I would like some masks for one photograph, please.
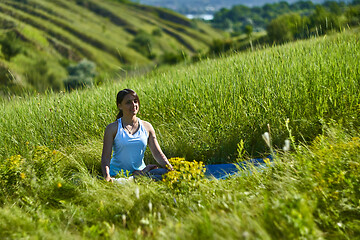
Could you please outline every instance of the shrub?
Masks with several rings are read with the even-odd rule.
[[[351,6],[346,10],[345,15],[347,19],[348,24],[352,26],[360,24],[360,5],[356,5],[358,6]]]
[[[71,178],[72,174],[69,163],[69,159],[61,152],[56,150],[52,150],[45,146],[39,146],[33,147],[29,146],[29,143],[26,143],[29,151],[26,156],[16,155],[10,157],[0,162],[0,195],[11,197],[22,196],[21,201],[26,204],[34,199],[40,200],[39,204],[45,204],[49,206],[59,206],[62,200],[74,197],[76,190]],[[5,198],[0,198],[1,200]]]
[[[153,36],[162,36],[162,30],[159,28],[157,28],[153,30],[152,33]]]
[[[152,52],[153,39],[152,36],[144,31],[139,31],[133,40],[129,43],[129,47],[133,48],[134,49],[138,52],[147,57],[151,59],[154,58],[154,54]]]
[[[291,41],[298,37],[298,36],[302,35],[303,30],[305,27],[305,18],[302,18],[299,14],[295,13],[291,13],[293,14],[288,14],[282,15],[277,18],[273,20],[268,24],[266,29],[267,31],[268,36],[271,42],[283,43],[286,42]]]
[[[335,15],[335,14],[328,11],[323,7],[321,6],[317,6],[314,13],[310,16],[309,15],[310,23],[310,27],[309,27],[312,31],[313,32],[318,35],[322,35],[329,31],[335,30],[339,30],[343,24],[339,16]]]
[[[244,33],[249,37],[247,38],[250,38],[253,32],[253,26],[251,25],[246,25],[244,29]]]
[[[213,42],[210,47],[209,49],[209,53],[215,55],[221,55],[221,53],[224,53],[234,48],[234,44],[232,40],[222,40],[216,39],[218,40],[213,40]]]
[[[96,64],[88,60],[84,59],[77,64],[75,65],[70,65],[67,69],[69,74],[68,78],[64,80],[64,83],[67,90],[75,89],[80,88],[93,86],[94,82],[93,78],[97,75],[96,70]]]
[[[163,54],[162,58],[162,62],[166,64],[176,64],[186,60],[187,59],[187,55],[186,53],[182,51],[178,51],[177,53],[171,52],[167,52]]]
[[[39,59],[41,60],[36,60],[33,65],[28,66],[25,75],[28,83],[34,87],[37,91],[42,92],[43,92],[49,89],[58,90],[60,90],[63,86],[62,82],[58,79],[54,73],[50,72],[50,67],[49,69],[48,62],[44,59]]]
[[[17,38],[16,33],[12,31],[8,31],[5,35],[0,38],[1,50],[4,56],[7,61],[10,61],[12,57],[16,56],[18,54],[22,51],[22,48],[20,42]]]
[[[0,63],[0,85],[5,85],[9,84],[10,80],[11,79],[9,75],[8,68],[4,65]]]

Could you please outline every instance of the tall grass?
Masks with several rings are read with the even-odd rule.
[[[236,177],[226,180],[201,181],[194,187],[190,186],[184,191],[175,191],[162,182],[155,183],[145,179],[124,185],[108,184],[89,175],[82,164],[75,164],[70,159],[62,158],[57,166],[53,167],[53,160],[58,157],[42,157],[47,154],[55,156],[60,153],[53,153],[45,148],[36,149],[44,154],[25,160],[34,162],[24,164],[23,170],[27,171],[24,177],[18,176],[18,182],[9,194],[1,192],[0,225],[0,238],[40,238],[61,239],[65,238],[108,239],[140,238],[151,239],[327,239],[355,239],[360,234],[358,200],[360,196],[358,179],[360,144],[359,138],[350,136],[336,129],[328,129],[326,135],[320,135],[309,147],[299,146],[296,153],[279,155],[273,166],[258,172],[254,170],[252,175],[242,172],[243,177]],[[31,175],[29,169],[36,169],[35,165],[41,162],[47,165],[46,172],[39,172]],[[77,170],[68,175],[69,168],[63,168],[70,165]]]
[[[280,147],[287,136],[285,124],[286,119],[290,119],[290,126],[298,141],[311,140],[322,131],[322,124],[333,120],[345,127],[358,127],[359,107],[359,32],[353,32],[289,44],[256,52],[239,54],[228,58],[204,61],[197,64],[163,70],[143,77],[129,79],[112,85],[108,84],[89,90],[66,93],[44,95],[3,103],[1,110],[0,155],[5,157],[26,151],[26,142],[35,145],[44,145],[57,149],[74,146],[74,144],[86,145],[88,141],[97,141],[100,145],[105,126],[114,120],[116,114],[115,95],[122,88],[129,87],[137,90],[142,103],[139,117],[153,123],[165,153],[170,156],[179,156],[209,162],[234,161],[236,154],[237,143],[242,139],[245,143],[245,150],[254,156],[267,152],[261,140],[261,134],[267,130],[267,123],[271,126],[274,144]]]
[[[0,238],[99,239],[121,239],[125,238],[166,239],[183,238],[206,239],[352,239],[359,236],[359,159],[360,147],[358,123],[359,111],[359,32],[348,32],[340,34],[216,60],[206,60],[195,65],[164,69],[146,76],[86,90],[21,98],[1,102],[0,155],[0,234]],[[108,184],[98,179],[103,132],[106,125],[114,119],[116,114],[115,97],[117,91],[127,86],[139,92],[141,103],[140,118],[150,121],[154,125],[161,145],[168,157],[185,156],[187,160],[203,160],[207,163],[236,160],[238,142],[243,139],[248,154],[267,153],[260,135],[270,127],[273,141],[279,147],[290,132],[297,139],[295,151],[276,155],[274,164],[263,171],[241,172],[242,176],[225,180],[204,180],[177,191],[160,182],[155,183],[145,178],[125,185]],[[284,122],[289,119],[289,130]]]

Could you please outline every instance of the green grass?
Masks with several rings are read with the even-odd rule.
[[[241,238],[258,239],[316,239],[320,238],[331,239],[354,239],[360,232],[358,215],[359,183],[358,179],[360,144],[359,138],[352,137],[333,129],[328,131],[328,136],[320,136],[310,147],[298,147],[297,153],[280,155],[273,166],[261,172],[253,171],[252,175],[234,178],[227,180],[204,181],[196,185],[178,192],[168,188],[165,184],[146,181],[125,185],[107,184],[88,174],[82,162],[74,163],[74,158],[62,158],[56,168],[52,165],[54,161],[53,153],[45,151],[40,155],[29,158],[22,168],[26,175],[23,179],[19,174],[13,174],[11,179],[18,182],[12,185],[8,184],[2,189],[11,191],[11,193],[2,192],[0,213],[2,220],[0,226],[2,238],[41,238],[60,239],[64,238],[117,239],[122,238],[175,239],[237,239]],[[43,166],[38,162],[43,162],[47,170],[43,175],[37,176],[36,167]]]
[[[149,121],[155,126],[165,152],[171,156],[182,156],[188,159],[223,162],[232,161],[236,155],[237,144],[241,139],[245,141],[245,148],[253,157],[266,151],[261,139],[261,134],[267,130],[267,124],[271,125],[274,144],[281,148],[284,140],[288,137],[285,125],[286,118],[290,119],[290,126],[297,140],[311,140],[322,131],[322,124],[334,120],[345,127],[358,127],[359,105],[359,67],[359,32],[354,32],[294,43],[251,53],[245,53],[222,59],[209,60],[193,65],[187,65],[156,72],[146,76],[119,82],[114,85],[106,84],[98,88],[69,93],[51,94],[23,100],[8,102],[2,108],[2,113],[1,154],[7,156],[24,151],[24,142],[52,146],[56,149],[78,143],[85,144],[89,138],[100,141],[106,124],[114,120],[116,114],[115,97],[118,90],[129,86],[137,91],[142,102],[140,117]]]
[[[237,54],[226,58],[205,60],[196,64],[163,68],[146,76],[133,78],[113,84],[107,84],[88,90],[24,97],[0,101],[0,144],[1,168],[0,227],[1,237],[16,238],[143,238],[156,239],[183,238],[236,239],[242,238],[257,239],[352,239],[359,235],[359,158],[359,61],[359,31],[353,30],[339,34],[288,44],[259,51]],[[100,162],[103,133],[106,125],[114,120],[116,114],[115,97],[118,90],[129,87],[135,89],[140,96],[141,104],[139,117],[153,124],[162,148],[168,157],[182,157],[207,163],[235,162],[238,156],[237,145],[242,139],[249,158],[269,154],[261,135],[270,127],[274,149],[281,149],[285,139],[293,136],[295,140],[291,154],[278,152],[273,166],[264,171],[224,181],[203,181],[175,192],[164,184],[145,181],[121,186],[104,183],[95,177],[100,173]],[[146,153],[146,163],[152,162],[149,152]],[[285,124],[289,118],[289,129]]]

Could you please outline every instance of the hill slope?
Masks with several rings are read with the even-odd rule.
[[[143,66],[160,62],[165,54],[182,52],[186,55],[192,55],[199,51],[207,49],[213,38],[220,38],[220,34],[201,22],[193,22],[178,14],[168,10],[131,3],[124,1],[108,1],[91,0],[87,1],[63,0],[50,1],[40,0],[5,0],[0,2],[0,36],[1,40],[0,69],[10,69],[12,73],[10,77],[3,73],[1,83],[9,85],[9,81],[16,78],[17,84],[29,84],[34,86],[32,82],[41,81],[29,70],[46,65],[42,75],[43,82],[52,82],[61,89],[61,81],[66,75],[65,67],[84,58],[96,63],[100,71],[112,71],[122,69],[127,69],[131,66]]]

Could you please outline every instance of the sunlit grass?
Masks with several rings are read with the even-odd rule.
[[[0,199],[0,238],[93,238],[206,239],[352,239],[360,234],[359,213],[359,122],[359,32],[346,32],[337,35],[289,44],[251,53],[234,55],[228,58],[204,61],[197,64],[164,69],[146,76],[81,91],[33,96],[0,102],[0,157],[1,184]],[[135,89],[140,96],[141,104],[139,117],[152,123],[162,147],[168,157],[184,157],[189,161],[202,161],[206,164],[214,162],[235,162],[239,156],[238,145],[250,156],[270,153],[261,135],[270,128],[272,147],[278,151],[271,166],[261,171],[243,172],[242,176],[225,180],[206,180],[187,185],[180,191],[162,182],[151,182],[148,178],[122,185],[109,184],[99,180],[102,139],[105,126],[116,119],[115,95],[119,90],[128,87]],[[295,137],[292,151],[284,153],[280,150],[289,136]],[[145,161],[152,161],[148,152]]]
[[[68,93],[41,95],[34,98],[9,102],[2,109],[1,147],[3,156],[9,156],[23,151],[25,142],[61,148],[75,144],[85,144],[90,138],[100,142],[105,126],[114,120],[116,114],[115,95],[120,89],[128,87],[135,89],[138,93],[142,103],[139,117],[152,123],[157,131],[158,137],[164,150],[170,156],[178,156],[196,160],[209,161],[214,157],[219,161],[232,161],[236,155],[237,142],[244,140],[245,150],[254,156],[266,151],[261,136],[267,129],[267,123],[271,126],[274,144],[280,148],[287,137],[285,120],[290,119],[289,125],[295,135],[296,140],[311,140],[322,131],[322,124],[334,120],[345,127],[357,127],[359,112],[359,72],[358,63],[360,59],[358,34],[345,33],[336,36],[295,43],[252,53],[235,55],[229,58],[209,60],[193,65],[186,65],[142,77],[130,79],[114,84],[106,84],[98,88]]]

